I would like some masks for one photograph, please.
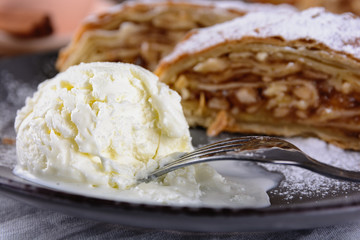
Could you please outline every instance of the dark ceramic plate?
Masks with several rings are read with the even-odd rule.
[[[17,109],[24,105],[25,98],[33,93],[40,82],[55,75],[54,63],[56,58],[56,53],[44,53],[0,60],[0,135],[1,139],[0,150],[0,192],[10,197],[41,208],[49,209],[80,217],[88,218],[131,226],[193,231],[214,232],[282,230],[310,228],[341,223],[360,218],[360,189],[359,184],[355,183],[342,182],[325,178],[304,170],[295,169],[295,167],[275,167],[263,166],[271,170],[283,172],[285,179],[278,187],[270,191],[271,207],[256,209],[246,209],[166,206],[106,200],[53,190],[37,185],[19,178],[12,173],[12,169],[16,160],[15,151],[15,145],[10,143],[15,137],[13,125]],[[317,140],[313,140],[295,139],[296,143],[302,144],[309,151],[314,150],[315,157],[326,158],[336,162],[348,162],[343,167],[352,168],[360,166],[360,154],[355,152],[347,152],[325,144]],[[212,140],[207,137],[202,129],[191,129],[194,145],[202,144]],[[228,135],[220,135],[217,139],[230,136]]]

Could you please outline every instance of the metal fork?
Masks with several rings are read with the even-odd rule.
[[[360,172],[346,170],[322,163],[312,158],[303,152],[293,144],[279,138],[263,136],[250,136],[248,137],[241,137],[224,140],[204,146],[188,153],[176,153],[172,156],[175,160],[167,164],[152,172],[145,178],[138,180],[138,183],[151,181],[167,173],[186,166],[203,162],[227,160],[250,161],[298,166],[328,177],[348,181],[360,182]]]

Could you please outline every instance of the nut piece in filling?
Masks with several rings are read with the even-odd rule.
[[[210,136],[223,131],[291,136],[297,135],[316,136],[344,148],[360,150],[360,49],[358,32],[360,32],[360,18],[350,14],[337,15],[327,12],[320,8],[314,8],[302,12],[250,13],[243,17],[215,26],[192,31],[184,40],[178,44],[173,52],[161,61],[155,73],[159,75],[160,80],[168,84],[182,95],[186,93],[182,101],[186,117],[190,125],[207,127]]]
[[[294,9],[289,6],[274,6],[270,4],[250,4],[239,1],[213,2],[215,1],[191,1],[187,0],[177,1],[162,0],[160,1],[127,1],[114,7],[110,8],[107,12],[89,17],[84,21],[68,46],[60,51],[59,57],[57,61],[57,68],[62,72],[70,66],[85,62],[108,61],[133,63],[144,67],[150,70],[154,70],[160,59],[170,53],[177,42],[181,40],[188,31],[195,28],[207,27],[233,19],[244,15],[248,12],[257,11],[293,11]]]
[[[266,191],[273,186],[266,183],[248,187],[243,184],[226,180],[207,164],[194,165],[172,172],[153,182],[134,186],[137,178],[143,177],[149,172],[173,159],[163,157],[175,152],[186,152],[192,150],[189,128],[180,105],[180,96],[163,83],[152,73],[138,66],[119,63],[88,63],[71,67],[55,77],[40,84],[38,90],[33,97],[27,99],[26,104],[17,114],[15,125],[17,136],[16,140],[17,164],[15,171],[17,175],[48,186],[103,198],[120,200],[129,199],[135,201],[180,204],[210,204],[251,207],[267,206],[270,204]],[[223,198],[206,201],[214,193]]]

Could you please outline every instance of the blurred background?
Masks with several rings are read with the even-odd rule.
[[[105,0],[15,0],[0,0],[0,56],[18,55],[19,54],[57,49],[65,45],[69,42],[72,35],[82,20],[92,13],[100,12],[115,4],[115,1]]]
[[[70,40],[72,35],[83,19],[92,14],[103,11],[111,6],[121,2],[120,0],[24,0],[0,0],[0,57],[16,55],[35,52],[40,52],[58,49],[66,45]],[[278,4],[286,3],[291,4],[300,9],[304,9],[316,6],[321,6],[335,13],[350,12],[360,15],[360,0],[246,0],[246,2],[252,2]]]

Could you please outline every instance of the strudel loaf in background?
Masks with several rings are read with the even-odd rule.
[[[72,41],[68,46],[61,50],[56,65],[59,70],[63,71],[70,66],[85,62],[108,61],[133,63],[144,67],[150,70],[154,70],[160,59],[172,51],[175,44],[191,29],[211,26],[215,24],[224,22],[244,15],[249,12],[258,11],[272,12],[275,11],[294,11],[294,8],[287,5],[277,6],[269,4],[252,4],[239,1],[224,2],[204,1],[175,1],[164,0],[160,1],[128,1],[111,8],[104,13],[91,16],[85,20],[73,37]]]
[[[155,72],[161,80],[180,93],[185,114],[190,125],[206,127],[210,136],[216,135],[222,131],[290,136],[298,135],[315,136],[344,148],[360,150],[360,18],[351,14],[336,15],[318,7],[301,12],[263,13],[250,13],[243,17],[211,27],[192,31],[175,49],[170,55],[164,58]]]

